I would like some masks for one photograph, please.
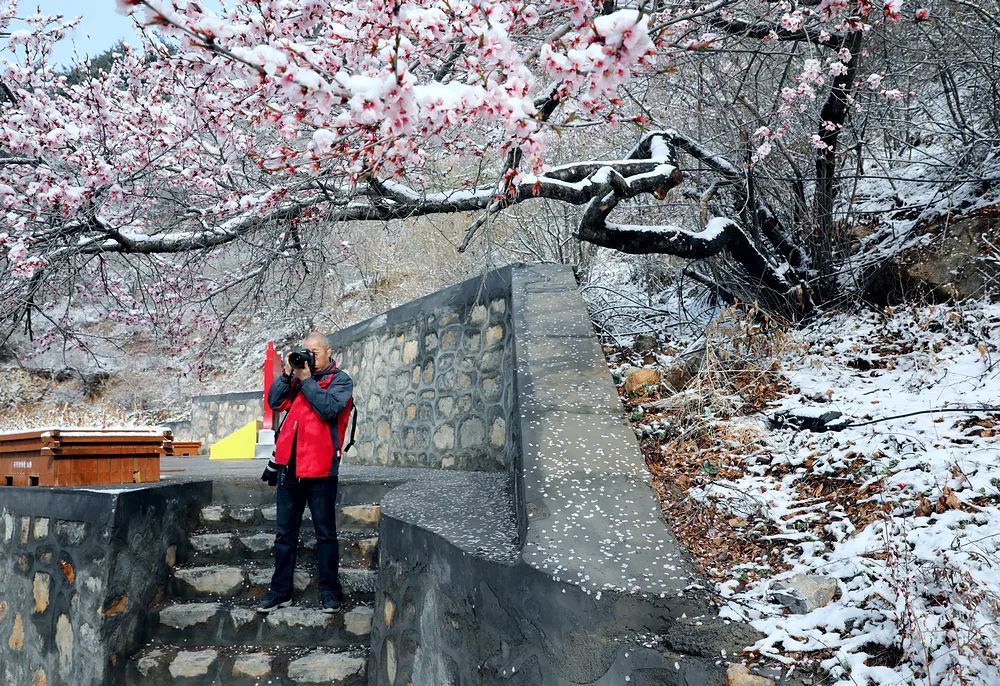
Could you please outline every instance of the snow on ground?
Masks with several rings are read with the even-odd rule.
[[[1000,306],[981,304],[958,308],[934,307],[828,318],[805,334],[806,352],[785,355],[785,375],[797,391],[782,398],[775,410],[805,407],[841,411],[854,425],[843,430],[817,433],[786,428],[769,433],[770,452],[740,478],[721,480],[691,491],[692,496],[745,515],[750,504],[754,517],[765,518],[786,543],[781,553],[788,568],[748,584],[739,582],[740,568],[719,587],[727,602],[722,616],[750,620],[765,636],[752,649],[791,666],[797,654],[817,652],[835,684],[999,684],[1000,676],[1000,438]],[[789,614],[771,594],[783,581],[801,572],[836,581],[839,598],[806,614]],[[856,498],[846,503],[824,494],[824,481],[836,484],[839,479],[856,490]],[[931,410],[990,407],[952,412]],[[877,516],[858,515],[867,508]]]

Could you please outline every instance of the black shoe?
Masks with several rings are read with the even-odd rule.
[[[338,595],[331,593],[322,594],[321,603],[322,611],[326,613],[333,613],[341,609],[342,605],[342,600]]]
[[[282,597],[271,591],[268,592],[256,609],[261,613],[268,613],[276,609],[291,606],[292,600],[291,596]]]

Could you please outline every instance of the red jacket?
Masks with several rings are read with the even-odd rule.
[[[281,424],[275,450],[274,462],[280,465],[288,465],[294,448],[296,478],[313,478],[337,475],[347,425],[351,415],[353,382],[348,374],[331,363],[329,368],[316,372],[302,383],[297,377],[280,376],[273,382],[268,394],[269,405],[276,411],[288,413]]]

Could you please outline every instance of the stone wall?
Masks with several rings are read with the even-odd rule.
[[[509,471],[513,464],[512,417],[514,404],[512,343],[510,334],[509,269],[473,279],[394,309],[383,315],[329,336],[336,360],[355,380],[354,396],[359,412],[357,443],[345,459],[346,463],[429,467],[466,470]]]
[[[51,685],[84,686],[119,683],[127,657],[149,637],[147,610],[166,586],[169,568],[176,558],[177,545],[186,545],[187,533],[201,503],[208,502],[211,494],[209,483],[99,491],[5,487],[0,492],[0,642],[0,681],[6,686]]]
[[[383,497],[380,530],[380,570],[368,676],[371,686],[403,686],[410,684],[653,686],[723,686],[726,660],[757,638],[752,628],[719,621],[703,580],[663,520],[638,444],[623,411],[571,269],[538,265],[508,267],[508,330],[514,374],[508,381],[514,393],[506,419],[513,430],[507,452],[513,464],[510,475],[468,473],[464,482],[414,481]],[[389,425],[404,430],[409,425],[393,417]],[[506,476],[502,485],[488,480]]]
[[[194,440],[203,442],[203,452],[207,453],[210,445],[251,421],[262,418],[263,406],[263,395],[261,390],[235,393],[196,396],[192,398],[191,418],[189,427],[175,435],[176,440]]]

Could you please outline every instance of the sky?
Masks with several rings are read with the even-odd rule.
[[[67,65],[74,61],[74,54],[95,56],[103,52],[120,40],[126,40],[134,45],[138,45],[138,37],[131,19],[117,12],[117,0],[21,0],[18,9],[18,16],[32,15],[37,7],[44,14],[61,14],[69,17],[82,16],[82,21],[74,31],[56,46],[54,57],[57,63]]]

